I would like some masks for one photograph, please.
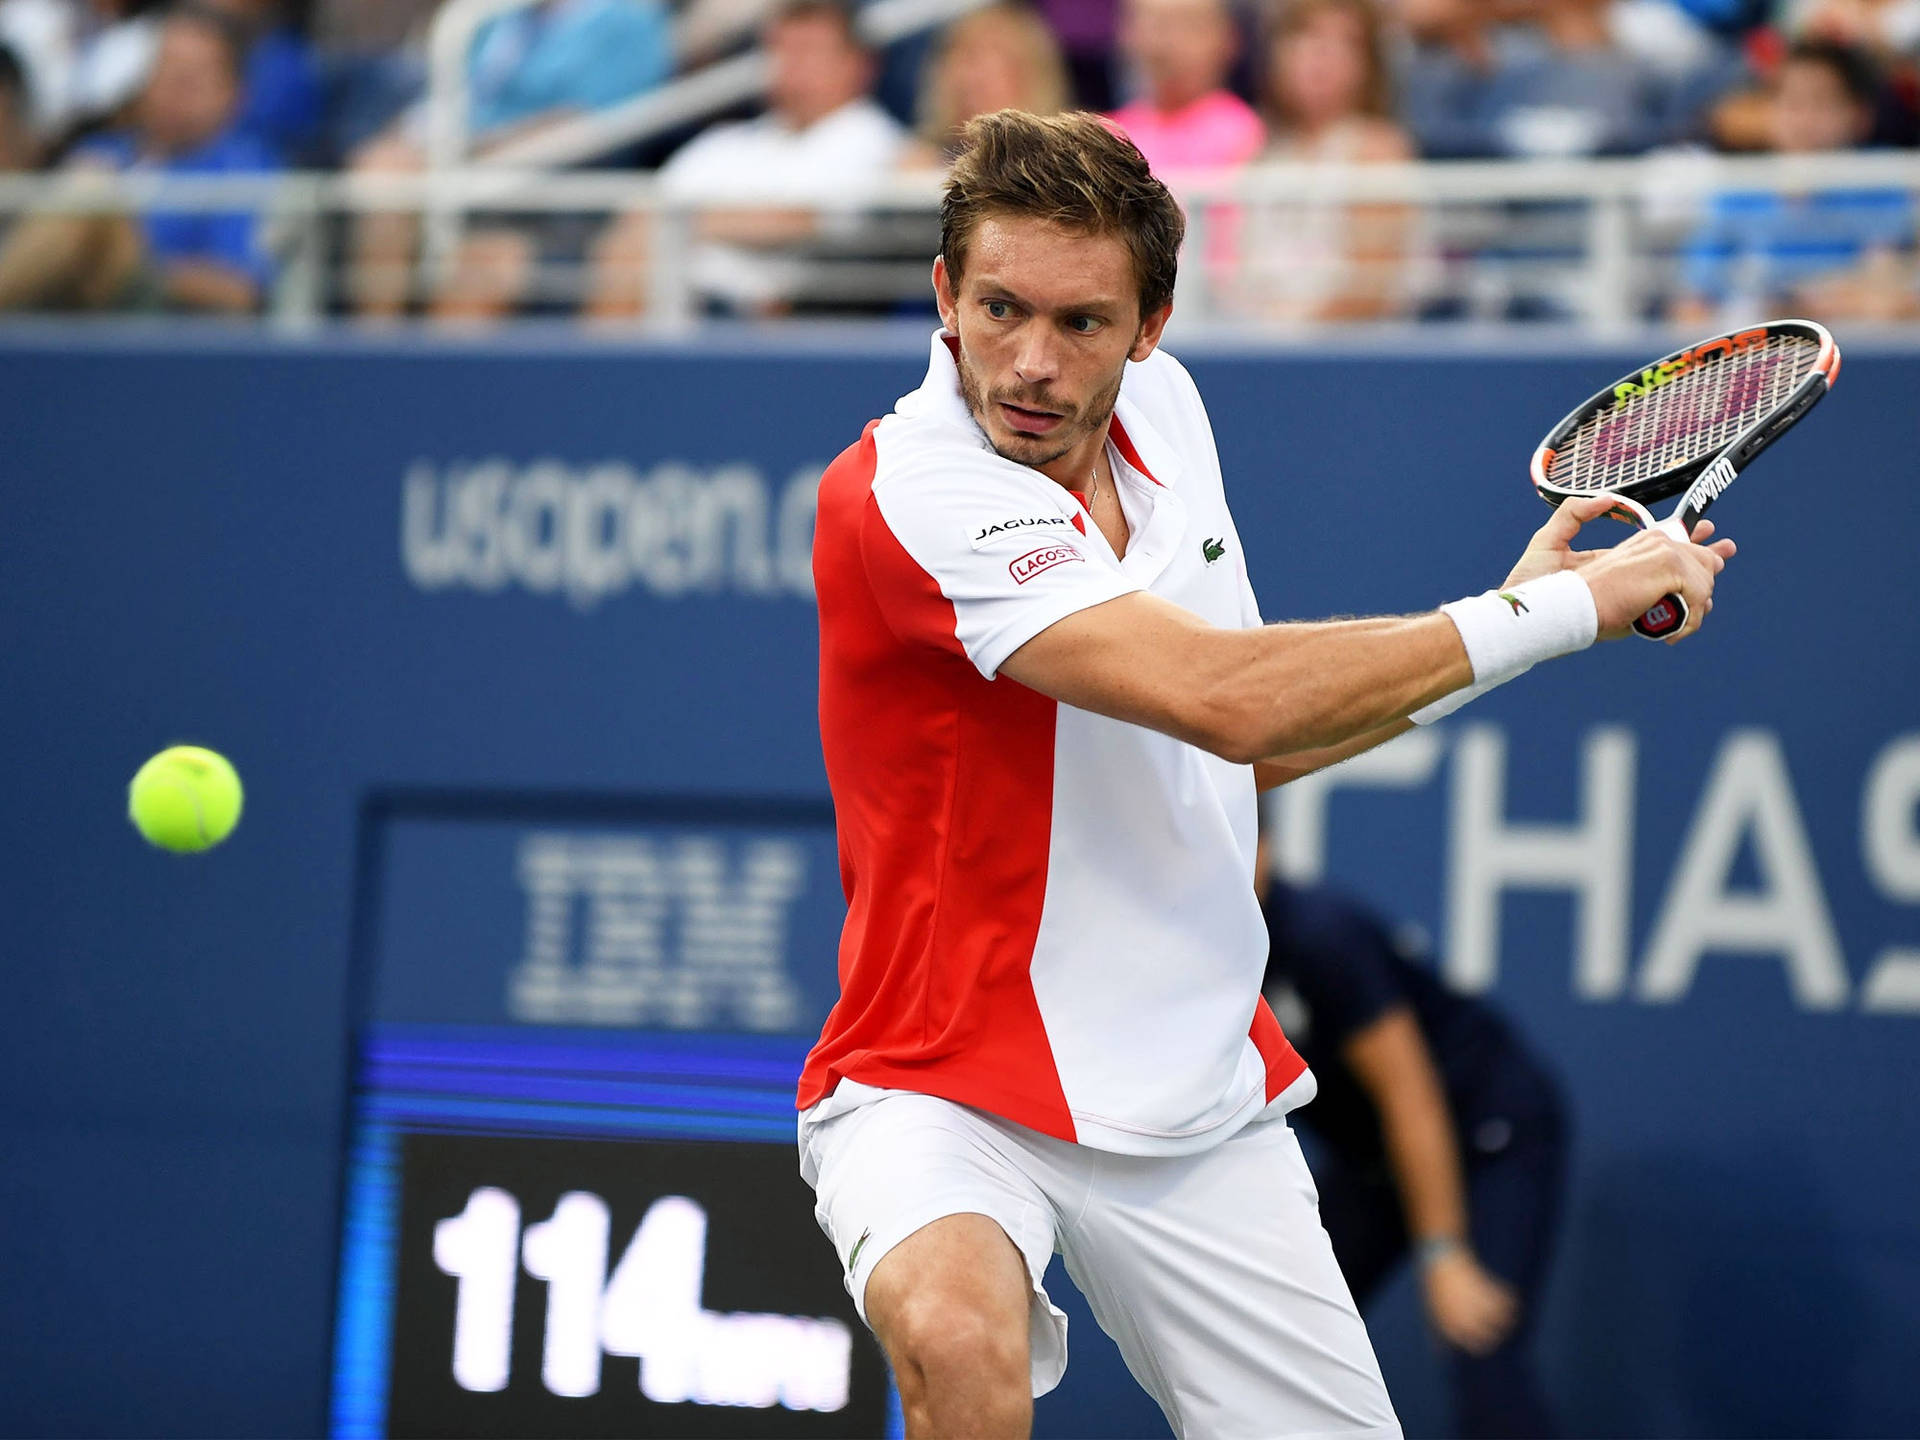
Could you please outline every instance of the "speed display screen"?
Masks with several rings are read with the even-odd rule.
[[[832,831],[812,815],[637,813],[631,817],[412,812],[400,805],[374,817],[363,873],[379,879],[362,917],[364,1002],[356,1036],[335,1329],[331,1422],[335,1436],[879,1436],[899,1432],[899,1413],[882,1355],[855,1313],[796,1166],[792,1091],[810,1034],[831,998],[834,911]],[[578,862],[581,892],[555,903],[555,867]]]

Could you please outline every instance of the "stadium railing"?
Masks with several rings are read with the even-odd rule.
[[[1265,333],[1315,330],[1341,319],[1353,324],[1549,320],[1604,336],[1659,318],[1682,287],[1686,252],[1721,194],[1756,191],[1791,197],[1898,192],[1908,204],[1908,235],[1920,230],[1920,156],[1888,151],[1812,157],[1720,157],[1692,154],[1614,160],[1337,166],[1272,165],[1174,178],[1192,221],[1177,308],[1183,322]],[[0,176],[0,223],[29,213],[256,212],[267,222],[280,265],[265,316],[289,327],[313,323],[351,306],[344,224],[358,213],[398,211],[455,217],[457,225],[514,225],[535,236],[541,257],[524,308],[550,315],[570,312],[589,286],[588,238],[611,217],[639,213],[653,218],[645,272],[637,276],[636,326],[660,332],[686,328],[709,309],[695,278],[698,213],[667,198],[647,174],[465,166],[416,176],[316,174],[174,178],[145,175]],[[937,246],[938,177],[900,177],[839,197],[819,240],[795,256],[791,309],[803,313],[921,313],[927,308],[927,265]],[[1918,312],[1911,244],[1893,259],[1891,314]],[[457,259],[442,253],[421,265],[415,295],[429,301]],[[741,189],[727,209],[796,208],[792,196]],[[1747,256],[1747,283],[1764,259]],[[1327,304],[1342,289],[1358,303]]]

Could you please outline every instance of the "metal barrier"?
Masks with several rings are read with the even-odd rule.
[[[1803,157],[1724,158],[1695,154],[1578,162],[1271,165],[1173,178],[1192,221],[1177,308],[1182,321],[1264,334],[1318,331],[1333,326],[1545,319],[1608,335],[1660,317],[1677,292],[1679,260],[1717,193],[1762,191],[1791,196],[1893,190],[1920,202],[1920,155],[1883,152]],[[594,281],[592,239],[612,217],[649,216],[645,259],[633,271],[632,324],[653,331],[683,329],[701,312],[699,213],[665,196],[651,176],[608,172],[558,173],[493,165],[402,176],[319,174],[184,179],[143,175],[0,176],[0,219],[31,213],[256,212],[267,221],[279,268],[267,314],[280,324],[303,325],[350,307],[344,235],[355,216],[385,212],[454,216],[473,230],[518,226],[539,255],[523,299],[551,312],[570,312]],[[878,312],[927,304],[927,264],[937,245],[938,176],[905,174],[839,195],[816,242],[779,252],[793,262],[789,310]],[[428,308],[461,262],[457,251],[424,262],[414,298]],[[1911,253],[1893,257],[1891,316],[1916,313]],[[795,208],[794,197],[744,187],[726,209]]]

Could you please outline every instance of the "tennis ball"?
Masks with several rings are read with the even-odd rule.
[[[243,802],[242,785],[231,763],[221,754],[199,747],[179,744],[162,751],[140,767],[129,787],[129,815],[136,828],[153,845],[178,853],[201,852],[223,841],[239,821]]]

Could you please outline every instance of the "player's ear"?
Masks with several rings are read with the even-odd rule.
[[[944,327],[950,332],[957,334],[957,319],[958,307],[951,277],[943,255],[935,257],[932,272],[932,279],[938,313]]]
[[[1172,302],[1168,303],[1149,313],[1143,320],[1133,345],[1129,352],[1129,359],[1136,362],[1144,361],[1158,345],[1172,312]]]

